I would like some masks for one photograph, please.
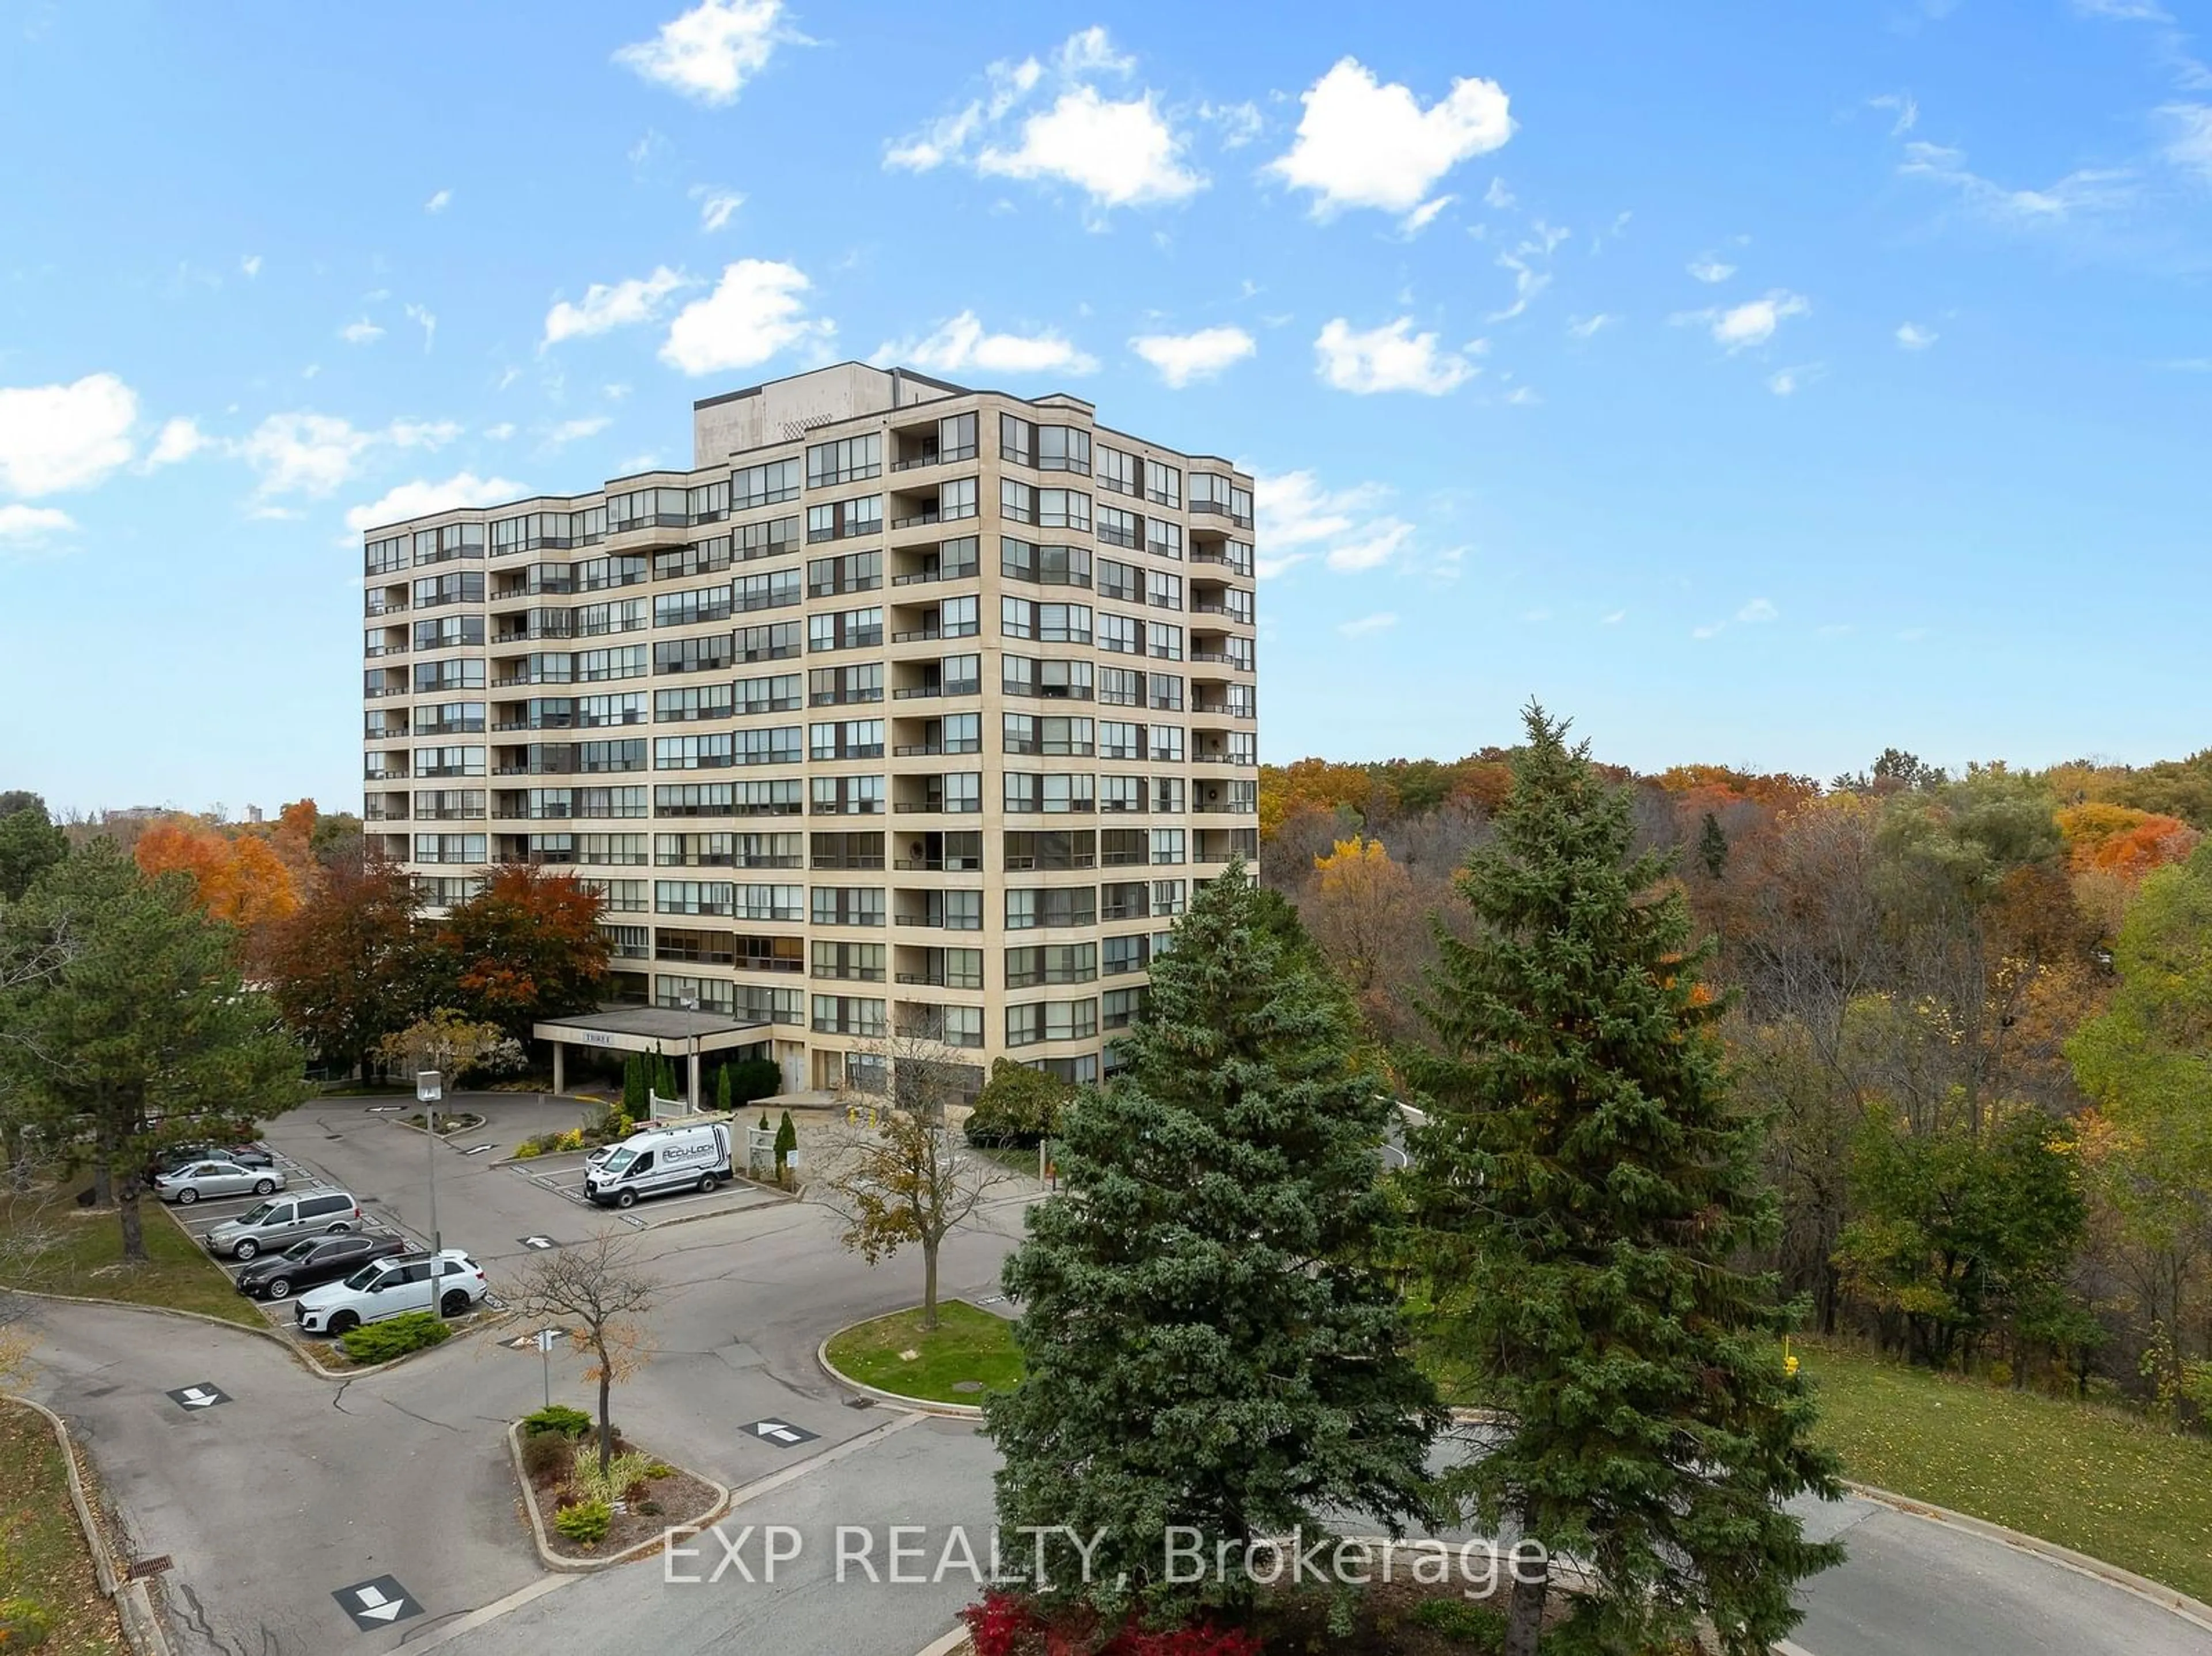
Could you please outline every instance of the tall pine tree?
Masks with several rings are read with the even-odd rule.
[[[1325,1531],[1327,1512],[1360,1511],[1394,1526],[1422,1508],[1425,1451],[1434,1427],[1432,1392],[1410,1358],[1398,1300],[1382,1269],[1395,1216],[1376,1180],[1388,1104],[1377,1077],[1356,1060],[1354,1022],[1340,988],[1261,922],[1259,895],[1239,862],[1197,895],[1152,973],[1149,1004],[1121,1046],[1127,1066],[1109,1085],[1062,1111],[1057,1156],[1064,1196],[1030,1210],[1029,1236],[1005,1268],[1006,1287],[1024,1308],[1017,1332],[1028,1365],[1023,1385],[986,1403],[988,1429],[1005,1460],[997,1484],[1000,1526],[1058,1526],[1104,1537],[1083,1581],[1072,1550],[1048,1555],[1052,1600],[1169,1623],[1208,1609],[1234,1616],[1249,1599],[1241,1550],[1255,1537]],[[1206,1578],[1177,1586],[1164,1580],[1163,1535],[1172,1526],[1200,1532]],[[1237,1549],[1230,1580],[1214,1579],[1217,1542]]]
[[[1431,1338],[1501,1414],[1480,1452],[1445,1474],[1444,1492],[1491,1525],[1510,1524],[1593,1572],[1595,1591],[1577,1598],[1565,1641],[1577,1651],[1632,1652],[1659,1647],[1708,1615],[1730,1656],[1763,1653],[1796,1623],[1791,1584],[1839,1560],[1838,1546],[1809,1543],[1780,1501],[1803,1490],[1835,1493],[1837,1462],[1806,1441],[1814,1411],[1802,1381],[1785,1372],[1780,1338],[1793,1323],[1774,1278],[1740,1262],[1773,1235],[1777,1210],[1755,1168],[1759,1124],[1733,1108],[1685,902],[1660,852],[1632,858],[1630,803],[1534,704],[1510,799],[1456,882],[1476,924],[1469,941],[1437,926],[1441,957],[1425,1010],[1439,1049],[1412,1059],[1408,1075],[1434,1107],[1413,1150],[1419,1258],[1431,1280]],[[1530,1571],[1514,1590],[1506,1652],[1534,1652],[1548,1582]]]

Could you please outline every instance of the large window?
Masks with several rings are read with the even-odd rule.
[[[794,605],[803,601],[799,572],[796,567],[739,575],[734,584],[736,608],[743,611],[753,611],[769,608]]]
[[[744,510],[797,499],[799,493],[799,463],[795,459],[787,459],[733,470],[731,482],[731,499],[732,510]]]
[[[732,660],[732,640],[729,634],[719,634],[705,637],[660,641],[653,646],[653,670],[657,676],[726,670]],[[623,651],[579,652],[579,678],[628,676],[611,673],[601,675],[589,671],[588,660],[592,656],[610,658],[625,654]],[[642,671],[643,646],[630,646],[639,658],[639,671]],[[767,630],[761,628],[746,628],[748,634]]]
[[[811,1028],[816,1032],[881,1039],[888,1032],[884,999],[870,998],[817,995],[811,998]]]
[[[656,628],[690,625],[726,619],[732,612],[732,589],[726,583],[711,587],[656,594],[653,600],[653,624]]]
[[[1061,888],[1008,888],[1005,894],[1005,925],[1007,931],[1054,927],[1088,926],[1097,923],[1098,914],[1096,889],[1089,885]]]
[[[1041,659],[1010,654],[1002,655],[1002,691],[1006,695],[1050,700],[1089,701],[1092,696],[1093,667],[1088,661]]]
[[[879,550],[811,560],[806,567],[807,597],[813,597],[877,590],[882,586],[882,555]]]
[[[882,497],[870,496],[808,507],[806,537],[809,543],[879,533],[882,527]]]
[[[805,452],[807,485],[810,488],[834,486],[874,477],[881,474],[881,434],[873,433],[810,446]]]
[[[801,677],[796,673],[746,677],[737,680],[733,687],[735,712],[749,715],[795,710],[801,706]]]
[[[1008,948],[1005,952],[1005,986],[1008,990],[1094,981],[1097,975],[1097,945],[1092,943]]]
[[[750,663],[795,658],[800,654],[802,635],[799,622],[793,621],[740,628],[735,634],[735,655],[738,661]]]
[[[795,725],[756,728],[736,732],[739,763],[748,766],[793,765],[802,759],[801,727]]]
[[[881,943],[816,941],[811,946],[811,975],[817,979],[878,982],[884,981],[886,946]]]
[[[1009,713],[1002,714],[1002,747],[1007,754],[1051,756],[1090,756],[1093,751],[1093,722],[1090,718]]]
[[[1001,631],[1005,636],[1051,642],[1089,644],[1091,640],[1092,612],[1089,605],[1042,602],[1008,597],[1001,598]]]
[[[796,554],[801,545],[800,520],[795,516],[743,525],[734,532],[733,542],[738,561],[749,561]]]
[[[811,888],[811,921],[813,925],[880,927],[885,925],[885,895],[882,887],[816,887]]]
[[[1097,1001],[1094,997],[1079,1000],[1062,1002],[1052,1001],[1006,1008],[1006,1044],[1011,1047],[1042,1042],[1093,1038],[1097,1034]]]
[[[883,612],[880,606],[810,616],[808,619],[808,649],[811,652],[879,646],[883,642]]]
[[[878,719],[831,721],[811,724],[809,730],[809,757],[814,761],[826,761],[882,757],[884,751],[884,720]]]
[[[733,735],[727,732],[655,738],[653,767],[657,770],[682,770],[727,767],[733,764]]]
[[[1055,814],[1086,813],[1095,810],[1094,779],[1091,774],[1009,773],[1004,774],[1003,788],[1004,809],[1012,813]]]
[[[810,705],[819,706],[880,702],[884,698],[882,663],[871,663],[848,666],[813,668],[808,673],[808,698]]]
[[[884,808],[884,778],[878,774],[860,776],[816,777],[811,779],[811,813],[817,816],[882,814]]]
[[[1043,585],[1087,587],[1091,586],[1091,553],[1081,548],[1062,545],[1039,545],[1011,537],[1001,537],[1001,573],[1007,578]]]

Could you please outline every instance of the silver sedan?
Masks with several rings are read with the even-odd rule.
[[[251,1168],[229,1161],[209,1160],[193,1162],[155,1177],[155,1190],[163,1201],[189,1205],[202,1199],[247,1195],[266,1196],[284,1186],[283,1173],[273,1167]]]

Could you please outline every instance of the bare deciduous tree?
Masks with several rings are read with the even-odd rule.
[[[969,1079],[980,1085],[981,1073],[963,1055],[922,1035],[897,1035],[874,1044],[868,1055],[879,1060],[887,1086],[881,1095],[848,1089],[842,1097],[852,1111],[871,1107],[875,1122],[852,1121],[822,1134],[822,1164],[816,1186],[823,1200],[846,1220],[841,1241],[872,1265],[913,1244],[924,1257],[923,1330],[933,1330],[938,1325],[939,1259],[944,1239],[974,1215],[989,1192],[1014,1177],[1009,1170],[957,1141],[948,1118],[972,1095]]]
[[[526,1264],[510,1292],[513,1303],[526,1318],[566,1323],[573,1347],[591,1360],[586,1376],[597,1383],[597,1416],[600,1472],[605,1476],[613,1454],[610,1413],[611,1386],[634,1376],[648,1360],[642,1318],[653,1308],[659,1283],[638,1265],[635,1236],[608,1229],[583,1242],[538,1254]]]

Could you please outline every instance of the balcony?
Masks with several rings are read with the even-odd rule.
[[[398,642],[369,646],[365,646],[364,658],[372,659],[395,655],[408,653],[410,647],[407,641],[404,640]]]

